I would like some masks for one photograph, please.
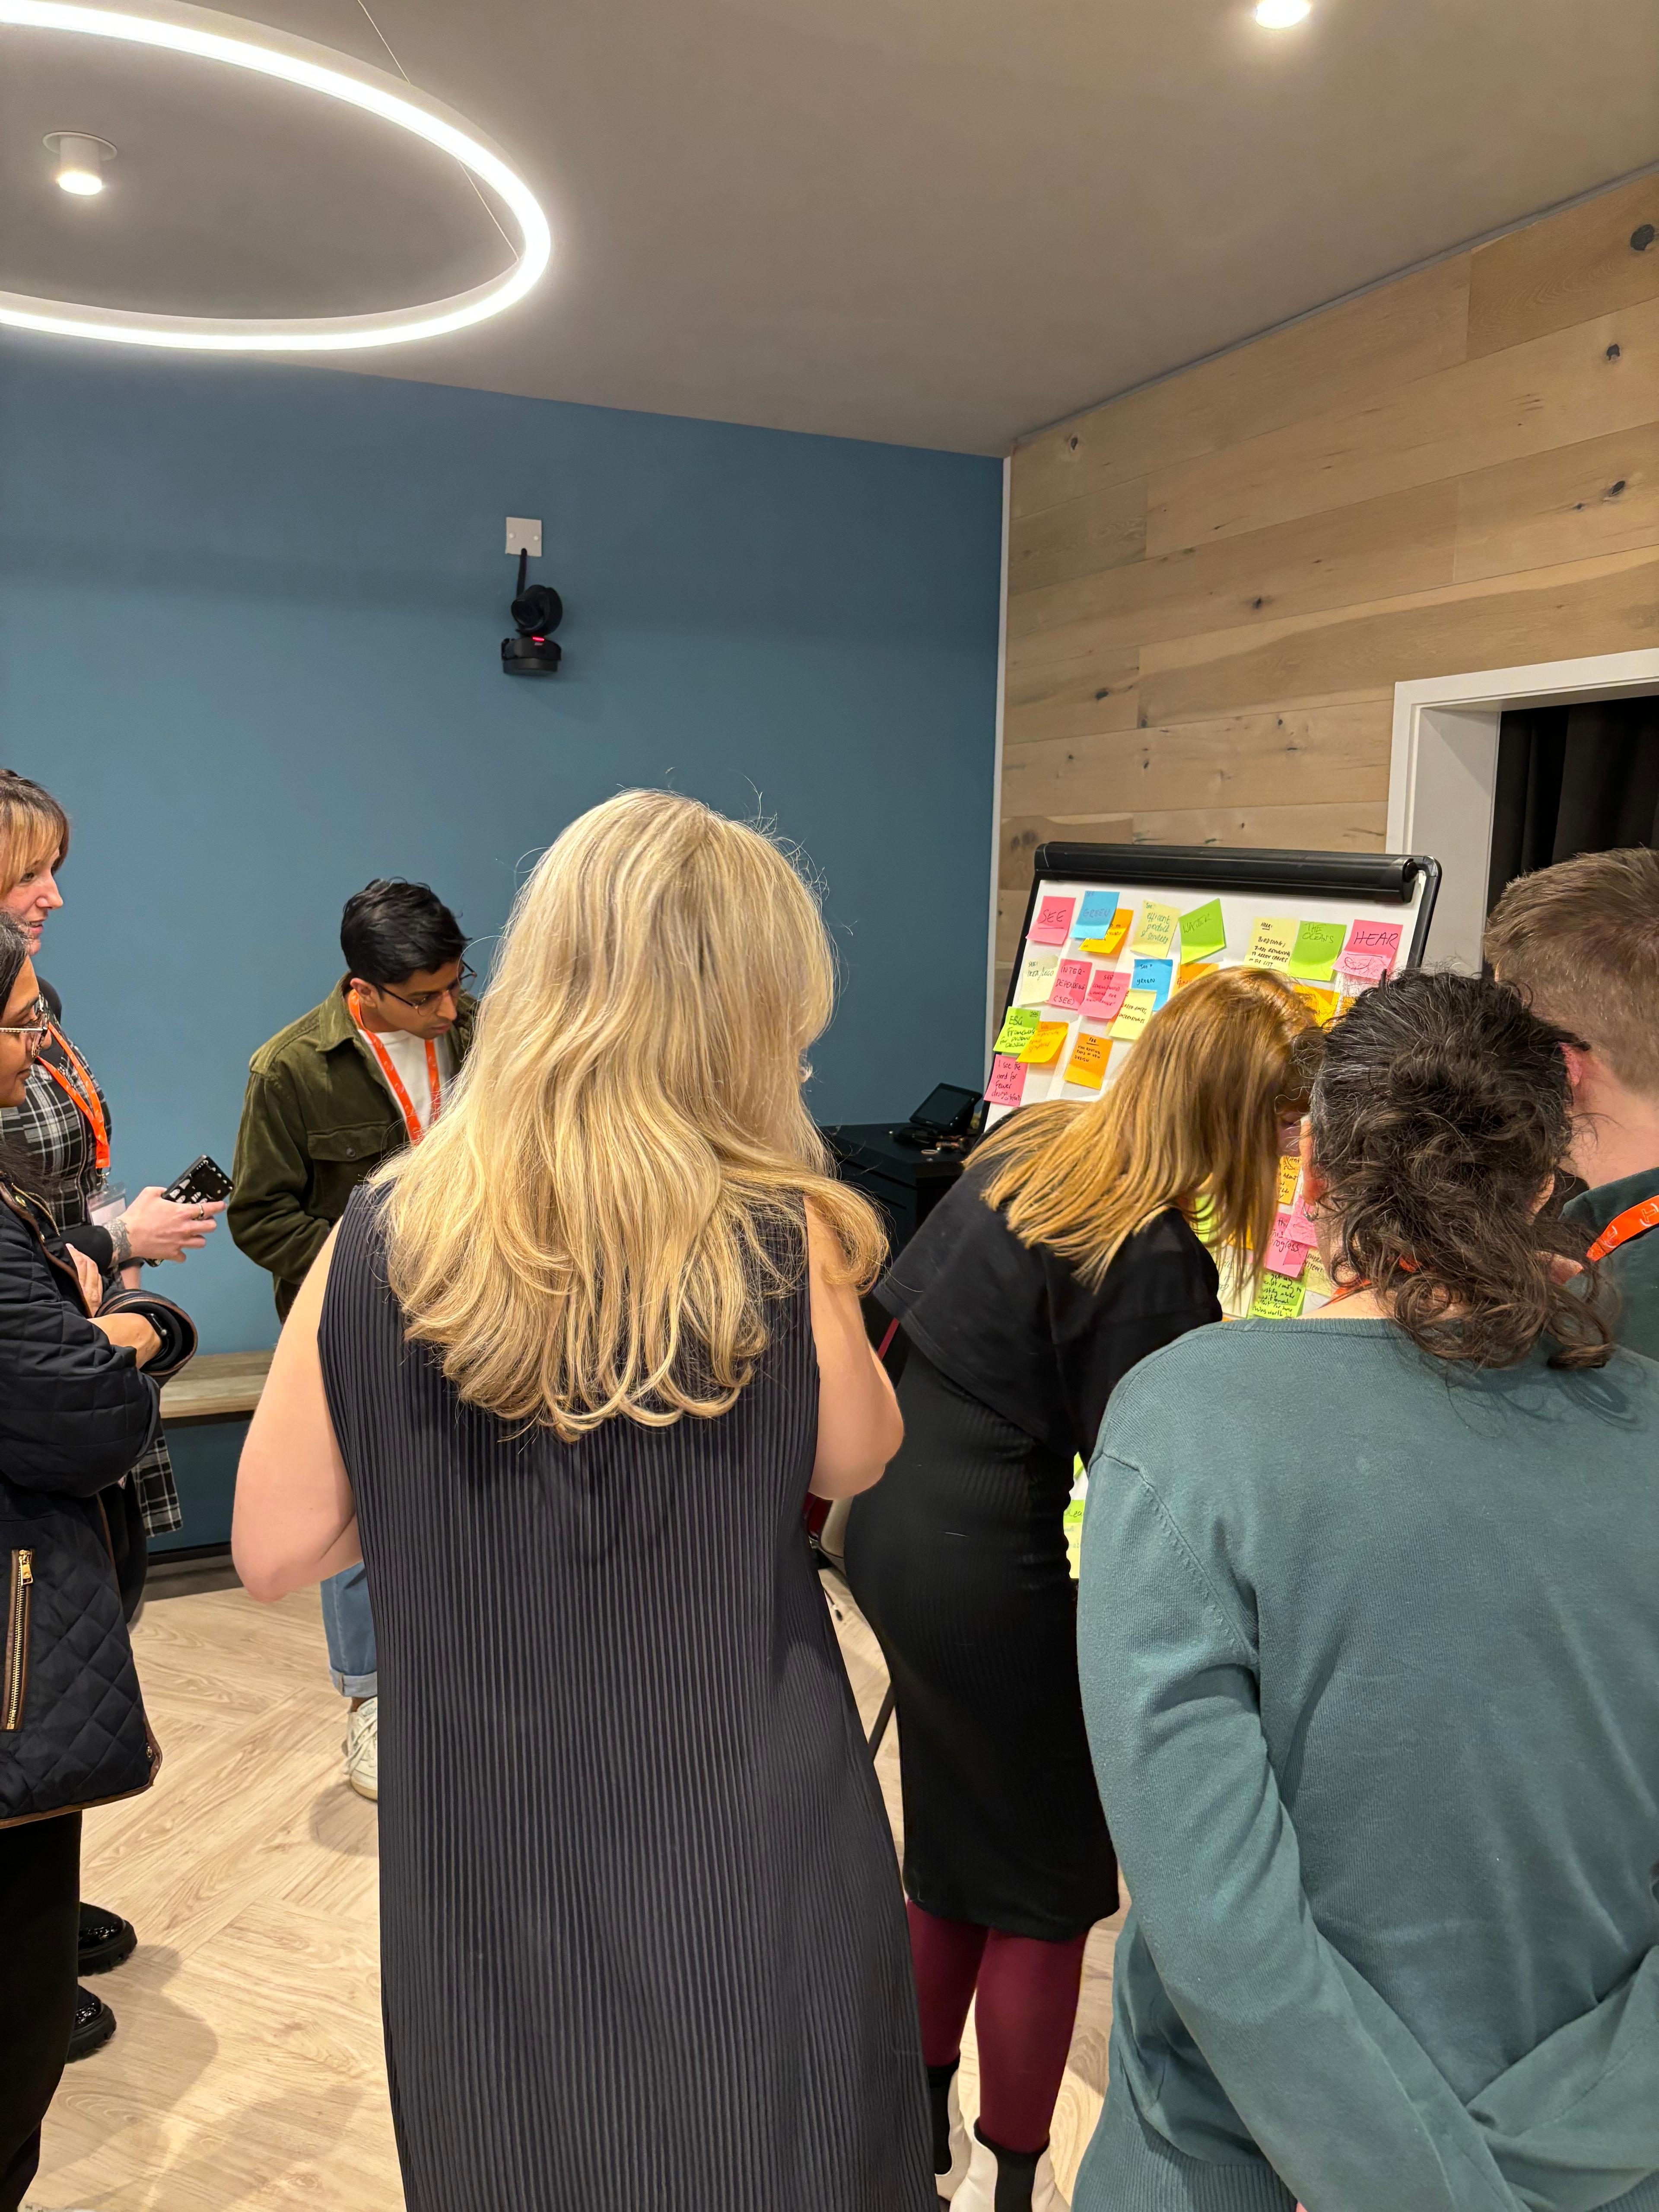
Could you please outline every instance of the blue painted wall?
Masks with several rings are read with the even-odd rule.
[[[764,809],[822,872],[846,982],[835,1025],[816,1051],[812,1108],[823,1121],[902,1115],[938,1081],[976,1082],[982,1066],[1001,477],[995,461],[498,396],[325,371],[106,354],[22,340],[0,351],[0,762],[46,781],[72,811],[76,841],[40,962],[115,1104],[115,1172],[131,1188],[167,1180],[201,1150],[230,1164],[248,1054],[336,981],[343,900],[376,873],[427,878],[481,938],[500,928],[523,868],[574,815],[624,786],[670,784],[739,816]],[[564,593],[566,668],[550,683],[507,680],[497,661],[514,568],[499,549],[506,514],[542,516],[546,556],[533,572]],[[175,1278],[210,1350],[252,1348],[275,1338],[268,1284],[220,1235]]]

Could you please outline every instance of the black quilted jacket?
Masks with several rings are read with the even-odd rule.
[[[49,1218],[26,1197],[0,1183],[0,1825],[112,1797],[146,1786],[157,1758],[148,1733],[98,1492],[118,1480],[149,1446],[158,1423],[159,1386],[137,1368],[131,1350],[115,1346],[86,1319],[73,1267],[63,1257]]]

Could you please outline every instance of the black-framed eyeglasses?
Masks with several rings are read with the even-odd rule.
[[[379,988],[381,995],[392,998],[413,1012],[424,1012],[446,996],[458,997],[477,980],[475,970],[464,961],[455,982],[441,990],[409,996],[384,986]]]
[[[15,1024],[0,1024],[0,1035],[10,1035],[33,1040],[37,1045],[43,1041],[51,1026],[52,1017],[49,1006],[43,997],[38,997],[27,1011],[32,1018],[24,1023]]]

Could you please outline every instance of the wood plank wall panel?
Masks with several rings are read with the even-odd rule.
[[[1659,246],[1632,243],[1659,220],[1659,178],[1652,176],[1391,283],[1022,442],[1012,455],[998,960],[1005,984],[1029,892],[1032,852],[1047,838],[1380,849],[1383,842],[1394,684],[1407,678],[1659,644]]]

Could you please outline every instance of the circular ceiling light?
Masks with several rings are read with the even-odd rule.
[[[117,149],[108,142],[91,134],[56,131],[47,134],[43,143],[58,157],[56,180],[63,191],[77,197],[94,197],[105,189],[102,165],[116,157]]]
[[[1255,10],[1255,20],[1261,26],[1272,29],[1282,29],[1291,27],[1304,20],[1311,11],[1311,0],[1259,0]]]
[[[262,25],[176,0],[143,0],[143,9],[130,11],[81,4],[78,0],[0,0],[0,25],[96,37],[188,55],[252,71],[346,103],[403,129],[451,155],[498,195],[520,233],[518,259],[506,273],[468,291],[417,306],[351,316],[279,319],[161,315],[80,305],[0,291],[0,325],[116,343],[215,352],[331,352],[410,342],[465,328],[505,310],[524,297],[541,277],[551,257],[550,228],[536,197],[503,155],[465,120],[422,92],[356,58]]]

